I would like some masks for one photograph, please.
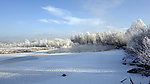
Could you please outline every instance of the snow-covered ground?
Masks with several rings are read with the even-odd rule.
[[[149,78],[148,77],[144,77],[140,75],[136,74],[131,74],[127,73],[127,69],[128,70],[134,67],[135,66],[132,66],[122,65],[122,59],[125,55],[125,52],[122,50],[110,50],[112,51],[96,52],[76,53],[66,53],[50,54],[46,54],[47,51],[32,52],[28,53],[16,54],[6,54],[0,55],[0,84],[120,84],[120,81],[126,78],[128,78],[121,84],[130,84],[129,78],[131,77],[134,83],[136,84],[140,84],[140,82],[143,84],[148,84],[149,80]],[[67,76],[62,78],[61,74],[66,74]]]

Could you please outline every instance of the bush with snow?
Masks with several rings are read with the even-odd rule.
[[[126,50],[130,55],[131,57],[132,55],[132,62],[135,62],[147,64],[149,65],[150,63],[150,28],[147,28],[149,27],[145,25],[141,19],[137,21],[132,24],[130,29],[127,30],[126,34],[127,34],[129,38],[131,38],[127,44],[127,48]]]
[[[134,61],[137,61],[143,63],[150,64],[150,29],[148,29],[148,30],[143,32],[143,33],[133,36],[131,40],[128,42],[127,47],[127,52],[128,52],[133,55],[136,56]]]

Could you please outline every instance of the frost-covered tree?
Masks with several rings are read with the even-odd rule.
[[[75,42],[75,35],[72,35],[71,37],[71,41],[74,42]]]
[[[27,39],[26,38],[24,45],[25,47],[29,47],[30,45],[30,41]]]
[[[96,42],[97,44],[101,44],[102,42],[102,35],[99,31],[97,34],[96,32]]]
[[[79,33],[81,34],[78,34],[78,40],[79,44],[84,44],[85,42],[84,41],[84,37],[83,33]]]
[[[96,34],[91,34],[90,37],[90,43],[92,44],[96,44]]]
[[[91,33],[87,32],[84,37],[85,38],[84,42],[85,40],[85,44],[90,44],[90,34]]]

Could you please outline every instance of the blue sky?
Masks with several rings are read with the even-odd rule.
[[[14,40],[28,38],[47,38],[64,37],[64,38],[77,33],[82,32],[84,33],[89,31],[90,33],[96,32],[116,30],[129,28],[132,22],[140,18],[147,24],[149,24],[150,22],[150,5],[149,7],[150,0],[0,0],[0,40]]]

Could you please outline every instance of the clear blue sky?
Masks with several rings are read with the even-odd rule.
[[[149,12],[150,7],[149,2],[150,4],[150,0],[0,0],[0,40],[13,39],[22,39],[30,37],[35,37],[33,38],[41,37],[46,38],[61,37],[65,37],[75,33],[83,32],[83,33],[88,31],[94,33],[92,32],[104,31],[120,29],[124,29],[130,27],[131,23],[139,18],[141,18],[146,24],[150,24],[150,10]]]

